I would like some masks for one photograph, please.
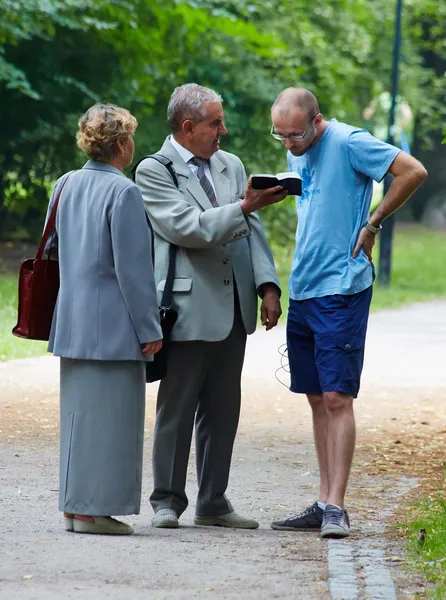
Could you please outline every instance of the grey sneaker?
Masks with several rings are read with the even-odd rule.
[[[336,505],[327,504],[323,514],[323,520],[321,528],[321,538],[342,538],[350,536],[350,524],[348,512],[344,509],[339,509]]]
[[[271,522],[271,528],[276,530],[297,531],[320,531],[323,519],[323,511],[319,506],[317,502],[316,502],[297,515],[278,521]]]
[[[152,526],[158,528],[179,528],[179,521],[175,510],[167,508],[157,510],[152,520]]]

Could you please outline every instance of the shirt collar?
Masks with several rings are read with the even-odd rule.
[[[175,149],[184,161],[186,163],[188,163],[195,155],[181,145],[174,139],[173,135],[171,136],[170,137],[170,141],[172,145],[173,145]]]

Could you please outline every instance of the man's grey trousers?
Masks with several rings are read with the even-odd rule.
[[[200,516],[219,516],[232,510],[231,504],[225,496],[229,475],[233,446],[239,420],[241,393],[241,375],[247,338],[237,300],[234,324],[229,336],[221,342],[172,342],[169,347],[167,374],[160,384],[158,393],[153,456],[154,490],[150,498],[153,509],[173,508],[179,517],[189,504],[185,491],[187,468],[195,420],[195,441],[198,490],[196,514]]]

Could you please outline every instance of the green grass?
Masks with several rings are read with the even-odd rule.
[[[438,297],[446,297],[446,234],[435,232],[418,227],[406,227],[395,230],[392,281],[389,289],[375,285],[372,306],[374,311],[386,308],[392,308],[408,303],[427,300]],[[10,332],[17,319],[17,275],[0,275],[0,360],[5,360],[46,354],[46,343],[17,339]],[[293,248],[281,248],[274,250],[283,292],[282,306],[285,313],[288,303],[288,279]],[[376,247],[374,254],[376,260],[379,255]]]
[[[46,353],[47,342],[39,342],[21,339],[12,335],[11,331],[17,320],[17,275],[0,275],[0,361],[42,355]]]
[[[386,288],[375,282],[371,311],[375,311],[387,308],[395,308],[407,303],[423,301],[440,297],[446,297],[446,234],[415,226],[401,228],[395,230],[393,250],[391,285]],[[274,251],[283,293],[282,306],[284,310],[288,305],[288,279],[293,249],[287,250],[282,249]],[[374,250],[374,263],[378,264],[379,250],[379,238]]]
[[[413,568],[424,572],[428,581],[434,584],[433,588],[428,593],[428,597],[438,600],[446,599],[446,500],[443,496],[439,495],[431,498],[418,501],[413,508],[414,520],[407,525],[403,526],[408,536],[409,565]],[[422,528],[426,531],[423,545],[418,540]]]

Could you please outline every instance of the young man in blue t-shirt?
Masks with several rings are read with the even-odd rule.
[[[302,180],[302,195],[296,198],[298,218],[296,245],[289,284],[290,304],[287,325],[287,340],[292,392],[306,394],[312,410],[315,442],[320,472],[320,488],[318,501],[296,516],[272,523],[272,529],[304,531],[321,529],[321,537],[347,537],[350,530],[349,516],[343,504],[355,445],[355,427],[353,399],[357,397],[363,363],[366,331],[375,273],[372,261],[372,249],[383,220],[400,208],[427,176],[426,170],[416,159],[394,147],[375,138],[366,131],[332,120],[324,121],[314,94],[302,88],[288,88],[279,95],[272,108],[273,136],[284,144],[288,151],[289,168],[299,174]],[[395,176],[386,196],[369,220],[373,180],[381,181],[388,172]]]

